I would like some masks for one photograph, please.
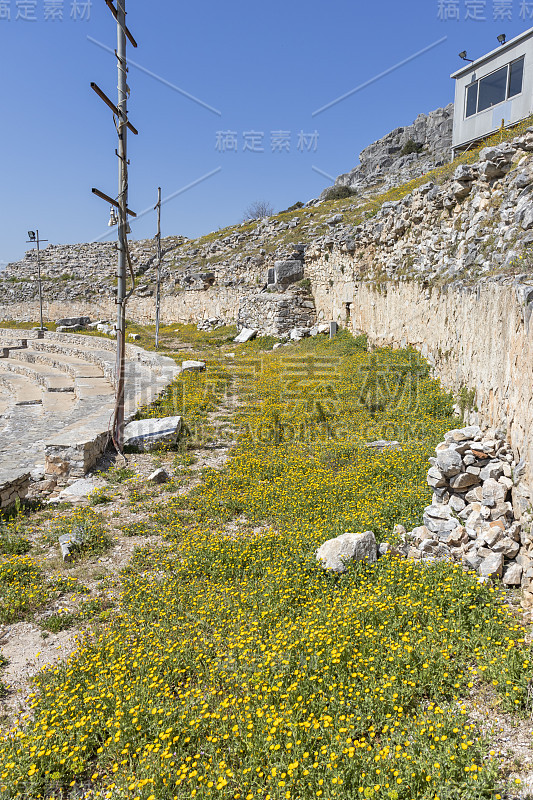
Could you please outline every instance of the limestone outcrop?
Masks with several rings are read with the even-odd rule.
[[[454,105],[451,103],[444,108],[440,108],[427,114],[420,114],[411,125],[396,129],[363,150],[359,157],[361,163],[349,172],[341,175],[335,181],[335,186],[348,186],[360,195],[378,187],[385,189],[402,184],[450,161],[451,153]]]

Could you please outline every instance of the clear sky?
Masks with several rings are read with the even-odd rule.
[[[160,0],[127,0],[128,24],[140,47],[128,53],[138,66],[130,67],[130,118],[141,134],[130,138],[130,208],[140,212],[155,205],[159,184],[165,197],[181,192],[163,206],[163,234],[195,236],[238,222],[250,202],[263,198],[280,211],[297,201],[314,198],[331,182],[316,169],[334,177],[356,166],[361,148],[398,126],[411,123],[418,114],[448,104],[454,97],[450,73],[462,65],[456,54],[465,48],[473,59],[497,46],[496,36],[504,31],[509,39],[533,25],[533,0],[349,0],[271,0],[267,3]],[[117,189],[116,137],[111,113],[89,88],[93,80],[114,99],[116,95],[116,59],[90,38],[113,50],[116,45],[116,26],[104,0],[0,0],[0,49],[2,68],[0,87],[0,263],[20,259],[26,249],[27,230],[38,228],[41,236],[56,244],[93,241],[107,232],[108,206],[90,193],[93,185],[115,197]],[[134,239],[155,235],[155,213],[148,213],[133,226]],[[405,64],[316,115],[316,111],[407,59]]]

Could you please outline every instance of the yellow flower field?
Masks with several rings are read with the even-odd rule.
[[[374,565],[355,565],[343,576],[327,574],[317,564],[313,553],[325,539],[347,531],[373,530],[380,541],[390,539],[394,523],[416,524],[431,495],[425,482],[427,459],[444,432],[455,425],[451,399],[429,375],[427,364],[413,351],[367,350],[364,342],[344,335],[333,342],[310,342],[273,353],[241,350],[231,377],[244,404],[234,407],[239,444],[222,471],[206,470],[203,483],[186,496],[174,495],[155,506],[153,520],[162,535],[161,546],[139,548],[124,572],[120,613],[95,638],[87,638],[73,658],[39,677],[32,712],[22,728],[5,733],[0,745],[0,798],[90,797],[156,800],[211,798],[242,800],[290,800],[364,798],[399,800],[468,800],[498,798],[504,781],[489,746],[469,717],[466,701],[472,688],[486,683],[500,696],[502,707],[522,712],[532,671],[522,628],[500,603],[499,590],[478,584],[476,577],[450,564],[421,564],[387,556]],[[366,445],[377,439],[398,440],[402,448],[378,450]],[[194,378],[198,408],[205,406],[201,389],[204,378]],[[236,520],[247,520],[243,529],[227,526]]]

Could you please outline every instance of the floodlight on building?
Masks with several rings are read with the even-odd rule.
[[[497,38],[498,42],[502,45],[506,43],[506,34],[499,34]]]
[[[30,242],[34,242],[36,239],[36,233],[33,231],[28,231],[28,235]]]
[[[459,52],[459,57],[463,60],[468,62],[473,63],[473,60],[468,58],[467,57],[467,51],[465,50],[460,53]]]

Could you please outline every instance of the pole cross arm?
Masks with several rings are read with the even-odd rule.
[[[92,188],[92,193],[109,203],[111,205],[118,209],[121,208],[120,204],[115,200],[106,194],[95,188]],[[131,215],[136,218],[137,214],[128,208],[126,208],[127,214]]]
[[[105,94],[98,86],[95,82],[91,82],[91,87],[93,90],[113,112],[118,119],[122,119],[122,115],[117,107]],[[134,135],[138,135],[138,131],[126,118],[125,122],[127,126],[131,131]]]
[[[125,34],[134,48],[137,48],[137,43],[126,25],[124,29]],[[117,16],[117,11],[113,4],[110,0],[105,0],[106,4],[111,11],[116,21],[118,21]]]

